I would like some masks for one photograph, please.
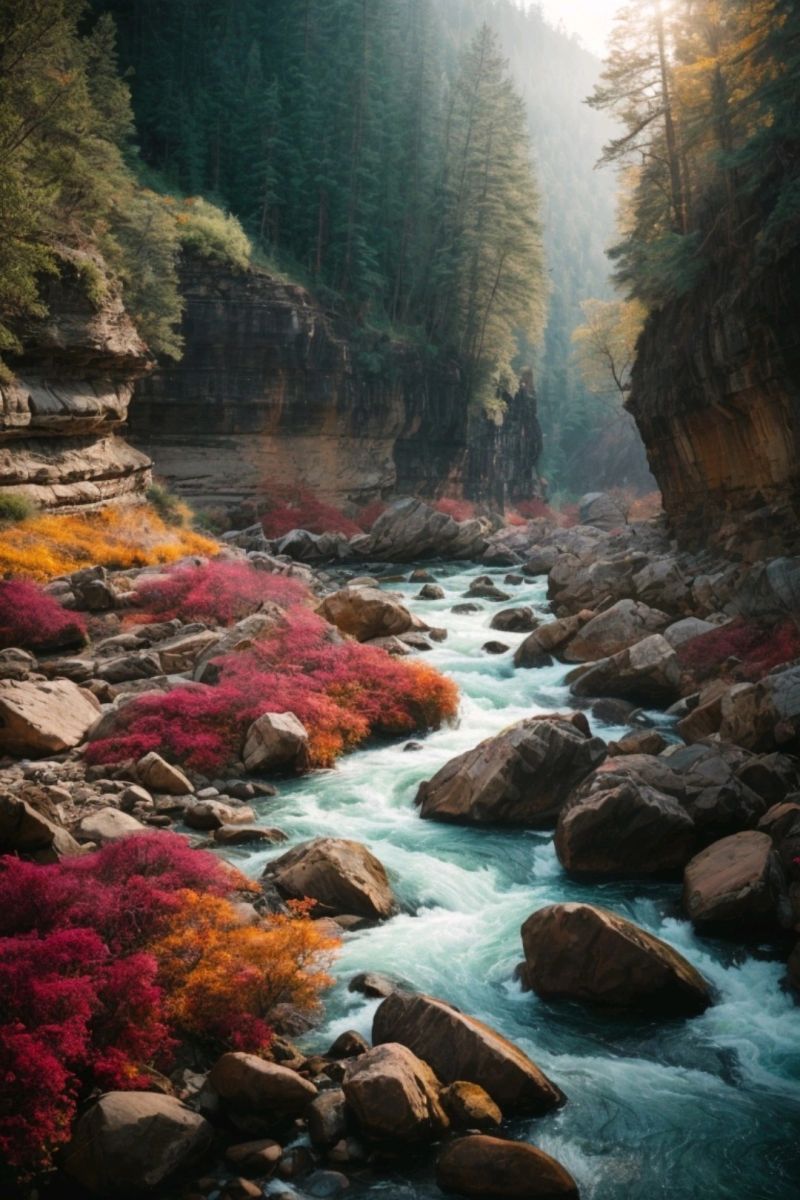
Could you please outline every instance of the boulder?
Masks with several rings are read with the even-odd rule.
[[[303,1114],[319,1094],[315,1085],[293,1070],[274,1062],[267,1061],[253,1054],[238,1052],[224,1053],[217,1061],[208,1076],[208,1083],[220,1098],[226,1112],[235,1117],[240,1125],[255,1132],[271,1128],[275,1121],[292,1119]]]
[[[246,769],[253,772],[292,767],[297,770],[307,769],[309,762],[309,736],[307,730],[292,712],[267,712],[255,720],[247,730],[242,756]]]
[[[395,501],[377,518],[368,536],[353,542],[361,559],[373,561],[406,562],[433,557],[455,560],[480,558],[486,547],[490,524],[484,519],[474,519],[460,522],[417,499],[408,498]]]
[[[669,744],[664,736],[655,729],[645,729],[632,732],[615,742],[609,743],[608,750],[610,756],[621,756],[634,754],[659,755],[668,748]]]
[[[407,1047],[430,1066],[440,1080],[447,1084],[461,1080],[480,1085],[504,1112],[518,1111],[541,1114],[564,1104],[565,1096],[520,1049],[490,1027],[441,1000],[429,996],[396,991],[384,1000],[375,1013],[372,1034],[373,1044],[399,1043]]]
[[[628,523],[625,511],[617,501],[607,493],[595,492],[584,495],[579,502],[579,516],[580,524],[592,526],[605,531],[612,531]]]
[[[729,928],[738,932],[743,928],[769,925],[775,921],[777,908],[785,883],[778,855],[768,834],[757,831],[745,831],[724,838],[703,850],[688,863],[684,872],[683,907],[693,923],[698,926]]]
[[[528,633],[536,629],[540,622],[535,616],[532,608],[525,606],[520,606],[502,610],[494,614],[490,622],[491,629],[503,632]]]
[[[691,580],[687,578],[677,560],[669,557],[648,560],[645,566],[634,575],[632,581],[633,594],[641,601],[672,614],[683,614],[691,611],[692,603]]]
[[[267,865],[264,875],[272,881],[284,897],[294,899],[313,898],[318,902],[320,915],[352,914],[370,919],[386,919],[398,909],[384,866],[364,845],[356,841],[319,837],[300,844]]]
[[[702,1012],[712,1002],[709,986],[703,978],[677,951],[629,921],[605,909],[584,903],[551,904],[533,913],[522,926],[526,983],[543,998],[574,1000],[615,1009],[629,1009],[664,1016],[685,1016]]]
[[[663,612],[631,599],[622,599],[587,622],[562,651],[563,660],[570,663],[592,662],[611,657],[633,646],[652,634],[661,632],[669,622],[669,617]]]
[[[578,696],[598,696],[624,698],[643,705],[663,706],[671,704],[680,694],[681,672],[676,653],[667,641],[659,634],[653,634],[620,653],[596,662],[587,669],[581,669],[568,677],[573,693]]]
[[[679,872],[690,859],[695,849],[695,823],[678,801],[671,796],[632,780],[606,790],[594,790],[568,801],[559,815],[555,838],[555,847],[559,860],[566,871],[576,876],[633,877]]]
[[[28,679],[31,674],[38,672],[38,665],[36,657],[28,651],[12,647],[0,650],[0,681],[8,679],[22,681]],[[91,665],[88,671],[91,672]]]
[[[672,623],[663,631],[663,635],[670,645],[675,649],[694,638],[713,631],[717,628],[714,624],[696,617],[686,617]]]
[[[215,640],[202,651],[195,661],[193,673],[193,680],[214,685],[218,682],[220,673],[216,660],[233,653],[239,653],[249,648],[260,638],[264,637],[282,621],[283,611],[278,605],[263,601],[263,610],[249,615],[243,618],[230,628],[215,636]]]
[[[105,807],[89,813],[81,819],[73,829],[74,835],[79,842],[89,842],[104,845],[135,834],[143,834],[148,828],[132,816],[112,807]]]
[[[483,606],[476,603],[464,602],[453,605],[451,610],[454,614],[461,615],[469,615],[481,611]]]
[[[510,600],[510,595],[498,588],[491,580],[485,579],[479,579],[472,583],[465,594],[469,597],[480,598],[486,599],[495,602],[504,602]]]
[[[358,587],[348,586],[326,597],[318,610],[319,614],[342,631],[362,642],[375,638],[402,634],[414,628],[415,622],[411,613],[398,598],[373,587]]]
[[[498,655],[506,653],[510,650],[510,647],[504,643],[492,640],[483,644],[481,648],[484,653],[495,655]]]
[[[778,853],[781,864],[787,875],[791,873],[796,861],[800,862],[800,797],[794,795],[785,801],[770,808],[758,824],[758,830],[769,835]]]
[[[440,1099],[454,1129],[489,1129],[498,1127],[502,1121],[502,1112],[483,1088],[475,1083],[458,1080],[441,1090]]]
[[[250,807],[238,808],[225,804],[221,799],[209,798],[188,805],[184,811],[184,821],[191,828],[199,831],[212,832],[217,830],[226,825],[235,825],[240,821],[254,821],[256,812]]]
[[[114,1091],[101,1096],[78,1121],[71,1140],[64,1153],[63,1166],[66,1174],[91,1193],[102,1196],[133,1195],[158,1188],[177,1170],[192,1162],[210,1147],[214,1132],[206,1120],[173,1097],[157,1093],[134,1091]]]
[[[579,1192],[574,1179],[562,1165],[543,1151],[528,1143],[511,1141],[482,1134],[476,1134],[458,1139],[448,1144],[439,1156],[436,1167],[436,1180],[442,1191],[475,1200],[578,1200]]]
[[[781,748],[795,752],[800,748],[800,665],[776,670],[757,683],[743,683],[730,688],[722,697],[720,735],[725,740],[756,751],[769,751]]]
[[[306,1115],[310,1140],[315,1147],[328,1149],[346,1136],[348,1123],[345,1096],[343,1090],[335,1089],[320,1093],[309,1105]]]
[[[535,828],[551,826],[571,790],[603,760],[606,754],[605,743],[589,735],[585,718],[556,715],[548,718],[528,718],[449,761],[429,780],[420,784],[416,798],[423,818],[470,824],[518,825]]]
[[[24,796],[1,790],[0,795],[0,854],[16,854],[35,855],[38,860],[54,861],[59,858],[78,853],[80,848],[74,838],[56,820],[56,810],[50,805],[37,806]]]
[[[169,763],[153,750],[136,763],[136,774],[139,782],[151,792],[173,795],[185,795],[193,793],[194,789],[186,775],[177,767]]]
[[[448,1128],[449,1122],[439,1098],[441,1087],[431,1068],[404,1045],[391,1043],[377,1046],[348,1063],[343,1082],[344,1095],[365,1136],[380,1141],[418,1142],[437,1138]]]
[[[274,844],[287,840],[287,835],[279,829],[248,824],[239,825],[235,824],[224,824],[213,830],[214,843],[225,846],[253,844],[261,842]]]
[[[100,705],[93,695],[65,678],[48,681],[22,681],[7,679],[0,681],[0,754],[7,754],[17,757],[39,757],[72,749],[82,742],[98,718]]]
[[[418,599],[428,600],[433,601],[445,599],[445,591],[441,586],[434,583],[425,583],[418,594]]]
[[[514,666],[524,668],[532,668],[548,665],[552,662],[551,654],[558,654],[563,646],[578,632],[584,622],[578,615],[575,615],[542,624],[519,645],[514,655]]]

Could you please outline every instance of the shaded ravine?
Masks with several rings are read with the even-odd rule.
[[[679,885],[641,882],[582,884],[567,879],[557,862],[550,833],[459,828],[419,819],[413,801],[417,785],[449,758],[528,714],[570,709],[564,667],[514,671],[511,652],[497,657],[481,652],[484,641],[497,639],[514,648],[524,636],[489,631],[491,613],[509,604],[483,601],[480,613],[459,616],[450,611],[482,568],[459,565],[435,570],[447,597],[440,602],[415,600],[420,585],[392,584],[425,619],[447,627],[450,637],[424,658],[458,682],[462,696],[460,725],[426,737],[418,751],[403,750],[404,743],[383,744],[349,755],[338,768],[285,784],[278,799],[264,803],[259,819],[286,830],[291,844],[316,835],[346,836],[366,843],[386,865],[404,912],[379,927],[347,935],[335,968],[337,984],[326,1002],[327,1023],[309,1039],[315,1049],[324,1049],[338,1032],[353,1027],[369,1037],[376,1002],[347,991],[347,981],[359,970],[387,971],[483,1019],[520,1044],[567,1093],[568,1105],[550,1117],[508,1125],[512,1135],[527,1139],[559,1158],[578,1180],[584,1200],[648,1200],[689,1196],[712,1200],[788,1200],[796,1196],[800,1171],[800,1008],[779,984],[785,967],[767,954],[696,936],[679,912]],[[549,902],[586,899],[615,909],[673,945],[707,976],[716,990],[716,1004],[698,1019],[676,1022],[607,1018],[571,1004],[550,1004],[522,992],[511,976],[521,957],[520,926],[526,915]],[[422,1157],[396,1173],[355,1176],[349,1196],[416,1200],[440,1197],[429,1163]],[[546,611],[544,581],[505,586],[500,569],[497,582],[518,602]],[[236,861],[255,877],[285,847],[238,855]],[[595,731],[609,740],[623,731],[595,723]]]

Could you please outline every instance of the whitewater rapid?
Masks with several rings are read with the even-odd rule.
[[[386,971],[486,1021],[520,1045],[568,1095],[566,1107],[544,1118],[512,1122],[508,1132],[534,1143],[561,1160],[577,1179],[584,1200],[795,1200],[800,1194],[800,1008],[780,986],[786,968],[764,948],[740,946],[697,936],[679,911],[679,885],[643,882],[578,884],[562,874],[549,833],[463,828],[420,820],[413,803],[417,785],[453,756],[526,715],[570,709],[564,666],[514,671],[512,653],[524,636],[489,630],[492,613],[511,604],[529,604],[544,618],[547,614],[544,580],[505,585],[506,571],[458,565],[432,569],[446,593],[444,601],[418,600],[419,584],[386,584],[431,624],[447,627],[448,637],[423,659],[454,679],[461,691],[460,724],[423,738],[419,750],[404,750],[404,742],[375,745],[346,757],[337,768],[283,784],[278,798],[263,803],[258,819],[287,832],[291,845],[319,834],[351,838],[365,843],[386,866],[403,912],[381,926],[347,935],[335,966],[336,985],[326,1000],[326,1024],[309,1037],[308,1045],[322,1051],[344,1029],[356,1029],[369,1038],[376,1002],[347,990],[347,981],[360,970]],[[613,1018],[570,1004],[548,1003],[521,991],[512,974],[522,956],[519,927],[528,914],[550,902],[585,899],[614,909],[676,947],[712,982],[717,1002],[702,1016],[685,1022]],[[420,1153],[390,1173],[354,1175],[349,1197],[406,1200],[440,1199],[428,1158]],[[509,603],[481,600],[478,614],[453,614],[473,578],[488,572],[512,598]],[[238,864],[255,877],[285,846],[236,855]],[[488,639],[507,643],[510,652],[495,657],[480,650]],[[624,731],[593,721],[594,732],[610,740]]]

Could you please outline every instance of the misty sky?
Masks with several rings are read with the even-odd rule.
[[[623,4],[623,0],[532,0],[533,3],[538,3],[551,23],[558,25],[561,21],[569,33],[578,33],[587,48],[599,55],[603,54],[606,37],[611,27],[614,14]]]

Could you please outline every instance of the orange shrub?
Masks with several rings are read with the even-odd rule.
[[[246,924],[229,900],[184,889],[165,935],[149,948],[158,963],[158,977],[166,992],[166,1012],[176,1026],[186,1032],[204,1039],[215,1032],[226,1042],[249,1050],[266,1048],[270,1039],[269,1020],[279,1005],[288,1004],[305,1013],[319,1008],[319,993],[332,982],[326,970],[340,941],[320,931],[319,926],[309,918],[310,902],[296,904],[290,916],[271,915],[258,925]]]
[[[88,514],[45,514],[34,516],[0,532],[0,574],[11,574],[42,581],[88,566],[99,565],[120,569],[173,562],[188,555],[215,555],[219,548],[216,542],[190,530],[166,524],[148,504],[121,508],[110,507]]]

